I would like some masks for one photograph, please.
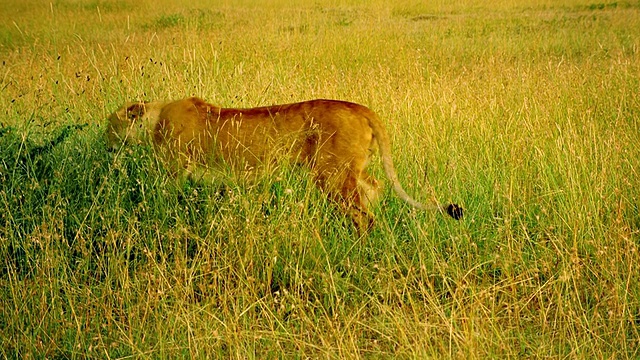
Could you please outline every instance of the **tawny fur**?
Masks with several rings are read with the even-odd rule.
[[[453,204],[446,206],[436,204],[426,205],[416,201],[405,192],[400,183],[392,161],[390,141],[381,121],[373,111],[359,104],[332,100],[314,100],[297,103],[245,109],[221,108],[208,103],[201,99],[193,97],[171,102],[128,103],[110,116],[107,137],[110,146],[118,148],[123,142],[132,143],[151,141],[174,175],[183,174],[201,180],[210,176],[210,168],[222,161],[237,169],[252,169],[273,161],[288,161],[308,167],[317,185],[335,202],[342,205],[346,213],[350,215],[359,230],[366,230],[374,221],[369,207],[379,196],[382,186],[365,171],[377,143],[385,172],[396,194],[414,208],[445,211],[458,220],[462,215],[462,209]]]

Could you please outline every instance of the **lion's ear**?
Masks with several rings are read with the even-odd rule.
[[[141,102],[130,105],[127,109],[127,117],[131,120],[135,120],[140,117],[144,115],[145,111],[145,103]]]

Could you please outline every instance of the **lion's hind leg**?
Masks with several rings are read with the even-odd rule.
[[[346,166],[338,168],[333,165],[314,169],[316,183],[327,195],[333,202],[340,206],[344,213],[350,217],[359,233],[364,233],[372,227],[374,222],[374,217],[369,209],[369,205],[375,202],[380,191],[377,181],[370,177],[359,168],[354,169],[353,164]]]
[[[378,203],[382,190],[381,185],[378,180],[369,175],[366,171],[362,171],[361,175],[358,179],[357,185],[359,194],[362,200],[365,204],[367,208],[374,206]]]

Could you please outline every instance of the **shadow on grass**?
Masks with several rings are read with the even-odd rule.
[[[100,132],[85,125],[67,125],[53,131],[49,138],[37,141],[27,131],[6,127],[0,128],[0,205],[3,209],[0,215],[0,236],[6,238],[1,275],[11,271],[23,277],[32,274],[46,248],[53,246],[63,252],[67,268],[73,271],[83,269],[94,278],[101,278],[109,258],[105,253],[125,248],[124,254],[129,265],[143,261],[141,245],[155,247],[152,243],[126,247],[124,232],[140,223],[149,232],[173,226],[177,217],[176,209],[187,207],[195,213],[205,205],[195,186],[188,184],[182,189],[168,187],[158,179],[157,167],[149,149],[143,148],[129,149],[116,155],[106,151]],[[163,196],[167,191],[178,192],[173,196]]]

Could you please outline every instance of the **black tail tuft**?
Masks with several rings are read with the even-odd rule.
[[[449,204],[447,208],[447,214],[448,214],[453,218],[457,220],[461,219],[463,216],[463,209],[456,204]]]

